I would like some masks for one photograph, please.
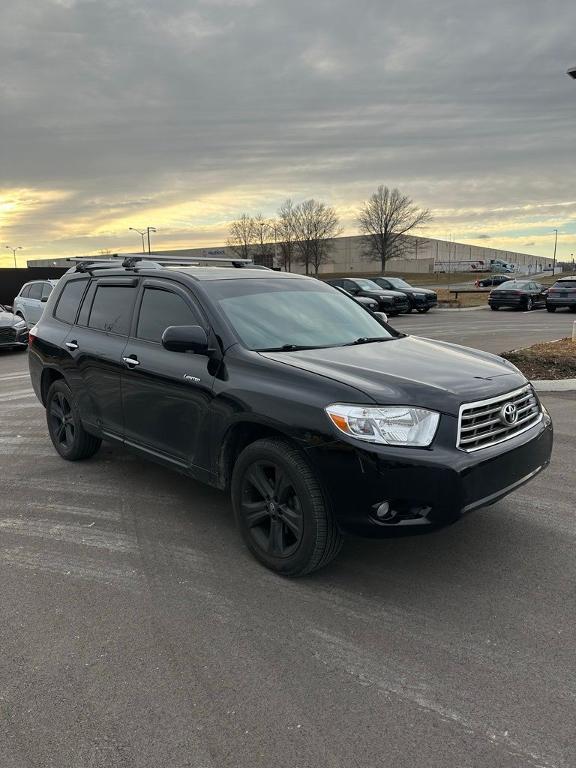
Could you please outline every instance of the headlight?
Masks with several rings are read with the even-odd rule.
[[[15,323],[13,327],[17,329],[20,329],[26,327],[26,322],[23,320],[19,320],[19,321]]]
[[[355,438],[374,443],[402,446],[425,447],[430,445],[434,437],[439,422],[440,414],[426,409],[406,406],[380,407],[335,404],[328,406],[325,410],[331,421],[341,432]]]

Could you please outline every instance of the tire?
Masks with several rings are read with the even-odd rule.
[[[569,307],[570,311],[570,312],[575,313],[576,311],[576,306],[571,306]]]
[[[498,306],[490,305],[491,310],[494,311],[498,311],[499,307]]]
[[[410,304],[407,309],[405,313],[408,314],[412,313],[414,307]]]
[[[526,305],[525,307],[526,311],[532,311],[533,307],[533,301],[531,297],[528,297],[526,301]]]
[[[430,307],[426,307],[424,308],[419,308],[417,309],[418,313],[424,314],[430,311]]]
[[[102,440],[90,434],[83,428],[78,411],[69,388],[64,381],[58,380],[51,385],[46,400],[46,415],[49,434],[55,449],[61,457],[69,461],[83,460],[91,457],[99,450]]]
[[[255,442],[246,447],[237,459],[232,473],[231,496],[236,522],[245,544],[255,558],[268,568],[286,577],[303,576],[328,564],[339,553],[344,539],[337,526],[325,495],[312,469],[300,451],[282,438],[267,438]]]
[[[556,311],[556,307],[554,306],[548,306],[546,307],[547,311],[552,313]]]

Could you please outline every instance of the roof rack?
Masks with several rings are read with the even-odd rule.
[[[209,263],[229,263],[233,266],[239,268],[246,267],[254,262],[250,259],[241,259],[234,257],[207,257],[201,256],[195,257],[191,256],[183,257],[165,257],[151,253],[152,254],[132,255],[125,255],[121,265],[128,269],[134,269],[139,262],[153,262],[162,266],[175,265],[191,265]]]
[[[87,257],[71,257],[66,260],[76,265],[76,272],[87,272],[92,275],[93,270],[100,269],[104,269],[116,266],[121,266],[121,262],[117,260],[117,257],[109,259],[99,259]]]

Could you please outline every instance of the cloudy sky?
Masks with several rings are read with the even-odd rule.
[[[347,233],[355,233],[355,208],[381,183],[396,186],[435,213],[427,235],[545,255],[553,253],[553,228],[560,228],[559,255],[568,259],[576,249],[576,84],[563,73],[576,63],[576,4],[571,0],[293,0],[2,0],[0,10],[0,265],[11,261],[5,245],[22,246],[21,258],[94,253],[103,250],[137,250],[140,241],[127,227],[157,226],[156,247],[222,244],[230,221],[244,211],[272,216],[283,199],[315,197],[337,207]]]

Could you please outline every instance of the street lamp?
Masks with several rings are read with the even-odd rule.
[[[129,226],[129,230],[134,231],[140,235],[142,239],[142,252],[145,253],[145,246],[144,237],[146,233],[146,231],[141,231],[135,228]]]
[[[552,268],[553,275],[555,274],[556,260],[557,247],[558,231],[557,229],[554,229],[555,237],[554,249],[553,262],[553,270]]]
[[[8,249],[12,251],[14,260],[14,267],[17,268],[16,251],[23,248],[21,246],[13,247],[6,245],[5,247]]]
[[[147,234],[148,247],[148,251],[149,255],[151,253],[150,240],[150,232],[152,232],[156,233],[157,231],[155,227],[150,227],[150,226],[146,228]]]

